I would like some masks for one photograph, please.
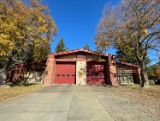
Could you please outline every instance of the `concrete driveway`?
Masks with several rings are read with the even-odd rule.
[[[114,108],[113,107],[111,111],[108,107],[112,105],[112,101],[114,106],[114,100],[120,100],[118,99],[112,98],[112,94],[106,93],[105,89],[104,87],[86,86],[64,85],[56,85],[48,87],[47,87],[38,92],[27,95],[16,99],[12,101],[5,102],[0,104],[0,121],[133,121],[140,121],[140,117],[135,117],[136,112],[132,113],[133,112],[128,112],[132,114],[130,116],[125,119],[118,119],[114,118],[114,114],[117,115],[126,115],[123,110],[122,113],[115,112]],[[147,118],[150,121],[152,121],[151,120]],[[118,108],[118,104],[117,107],[115,108]]]
[[[101,104],[95,95],[91,87],[84,86],[60,85],[56,85],[54,86],[48,87],[36,93],[35,93],[22,97],[11,102],[0,104],[0,121],[113,121],[113,119],[112,118]]]

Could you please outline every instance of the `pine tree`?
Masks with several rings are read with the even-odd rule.
[[[62,37],[61,39],[57,45],[56,49],[54,50],[57,52],[62,52],[66,50],[64,42],[64,39]]]
[[[90,50],[89,44],[86,44],[84,47],[85,50]]]

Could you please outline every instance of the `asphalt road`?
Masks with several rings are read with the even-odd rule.
[[[12,101],[5,102],[0,104],[0,121],[114,121],[112,118],[99,101],[95,95],[95,93],[92,88],[93,87],[86,86],[64,85],[55,85],[53,86],[47,87],[38,92],[30,94],[26,96],[21,97]]]

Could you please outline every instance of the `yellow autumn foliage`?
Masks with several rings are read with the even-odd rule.
[[[148,30],[146,29],[145,28],[144,32],[147,36],[148,33]]]
[[[24,52],[33,53],[34,59],[37,60],[43,59],[39,57],[42,57],[41,53],[42,53],[46,54],[42,56],[45,56],[48,54],[49,50],[49,43],[51,38],[49,38],[51,34],[56,33],[57,29],[55,24],[52,18],[47,14],[43,11],[47,11],[47,7],[44,6],[38,1],[29,0],[28,2],[32,3],[31,4],[27,4],[22,0],[7,0],[3,1],[0,1],[0,56],[7,57],[13,57],[12,53],[22,53],[22,55],[17,55],[19,56],[23,56],[28,53],[23,53]],[[48,45],[44,47],[46,48],[42,48],[43,45]],[[32,52],[35,51],[37,52]]]

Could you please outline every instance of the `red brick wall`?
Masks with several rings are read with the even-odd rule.
[[[108,62],[109,66],[108,64],[109,68],[109,72],[110,80],[112,86],[118,86],[117,73],[116,62],[114,60],[113,56],[109,55],[108,58]]]
[[[44,84],[52,84],[54,79],[55,71],[55,60],[54,56],[49,56],[47,60],[45,73]]]

